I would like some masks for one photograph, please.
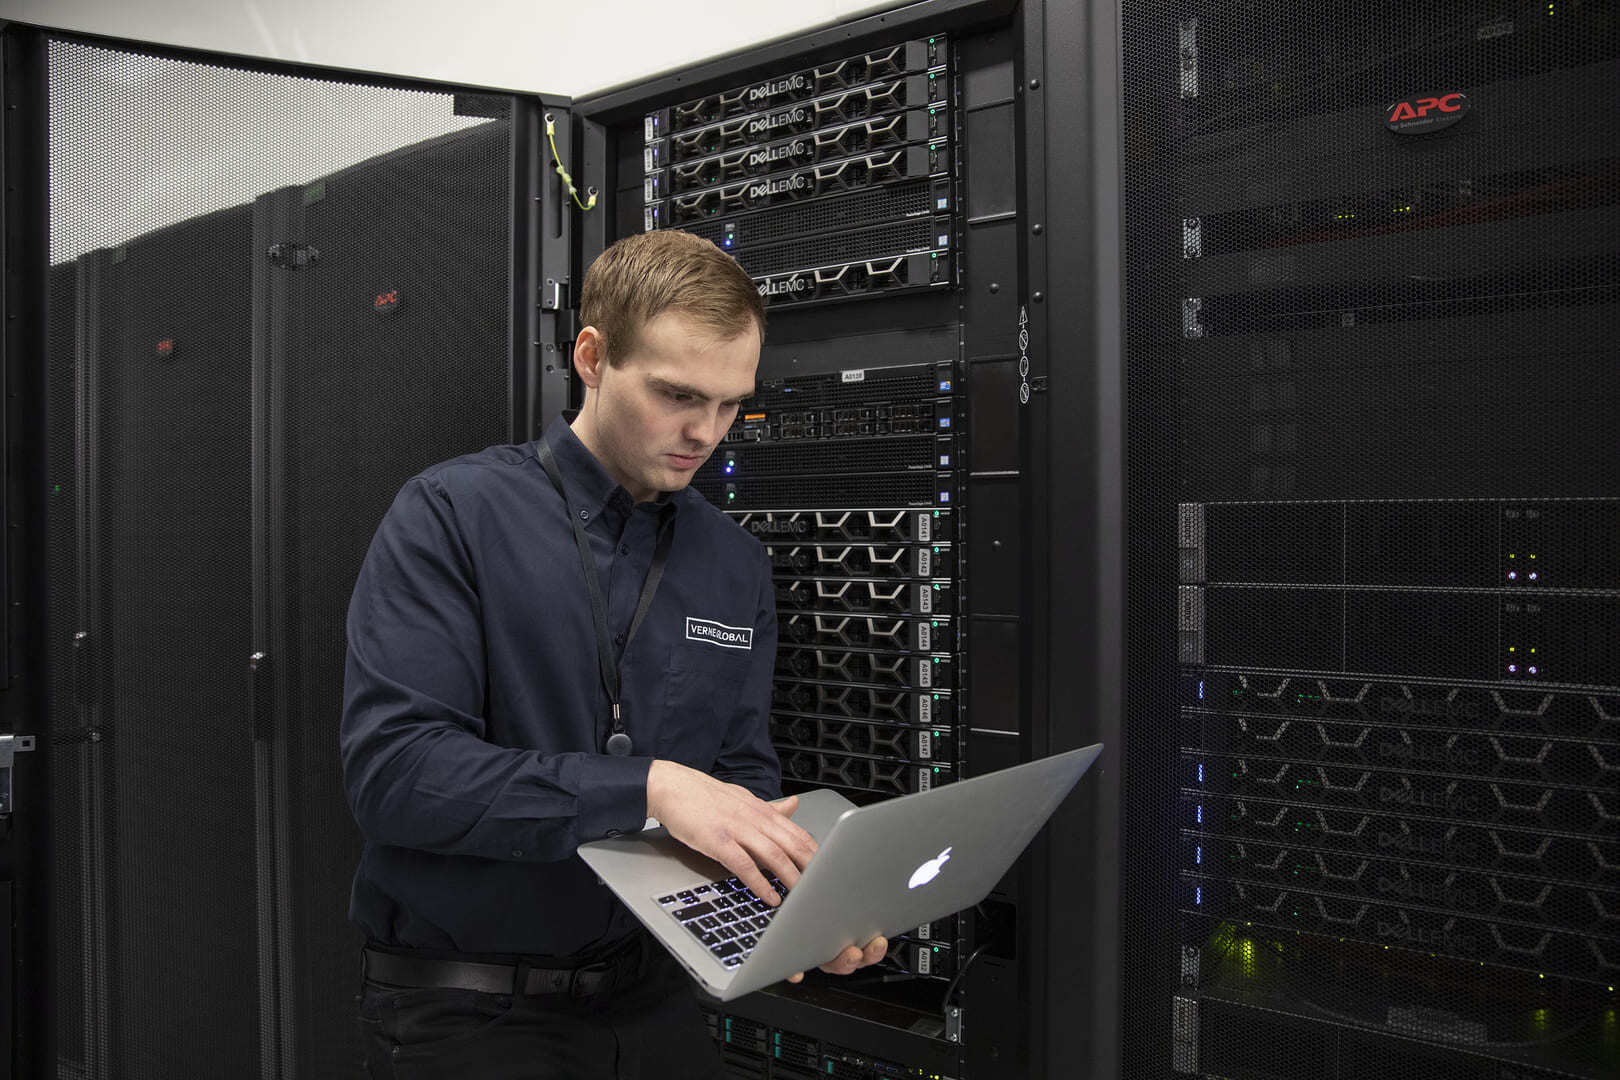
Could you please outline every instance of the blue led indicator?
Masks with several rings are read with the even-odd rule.
[[[951,421],[950,417],[940,417],[938,421],[940,428],[949,428],[951,425]]]
[[[1202,893],[1201,886],[1198,886],[1195,890],[1195,905],[1201,905],[1202,899]]]
[[[731,474],[734,470],[733,466],[727,465],[724,469],[725,474]]]
[[[1195,847],[1195,864],[1201,865],[1202,857],[1202,848],[1201,845]]]
[[[939,384],[939,390],[942,392],[949,392],[952,388],[951,382],[947,380],[942,380]]]
[[[1204,765],[1200,762],[1197,767],[1197,779],[1201,785],[1204,781]]]
[[[1198,699],[1203,700],[1205,696],[1205,682],[1201,679],[1198,683]]]
[[[1202,824],[1202,804],[1196,806],[1196,822]]]
[[[942,503],[950,503],[950,492],[939,492],[939,501]]]

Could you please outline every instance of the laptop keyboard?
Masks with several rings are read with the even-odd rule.
[[[660,897],[656,901],[677,920],[729,970],[740,966],[752,951],[778,909],[763,902],[736,878],[732,877]],[[766,875],[771,886],[784,900],[788,891],[775,876]]]

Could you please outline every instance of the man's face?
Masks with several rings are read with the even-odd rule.
[[[573,430],[603,465],[638,503],[686,486],[699,466],[709,457],[733,422],[741,399],[753,393],[761,339],[753,326],[731,339],[722,339],[697,325],[681,312],[671,310],[654,317],[642,327],[637,345],[629,355],[616,355],[612,364],[578,364],[588,397]],[[590,331],[581,334],[581,347]]]

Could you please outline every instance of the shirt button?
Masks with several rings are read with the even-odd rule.
[[[523,855],[523,851],[520,849],[513,849],[511,853],[513,858],[521,858]]]
[[[630,550],[627,545],[621,545],[620,552],[621,555],[626,556],[630,555]]]
[[[618,644],[622,645],[627,641],[627,636],[625,632],[621,632],[617,634],[615,639]]]
[[[579,516],[581,520],[588,520],[590,516],[589,510],[581,509],[579,512]]]

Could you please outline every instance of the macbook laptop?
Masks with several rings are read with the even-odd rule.
[[[580,845],[578,854],[713,997],[728,1001],[834,959],[847,947],[890,936],[972,906],[989,893],[1103,749],[1098,744],[859,808],[835,791],[820,789],[801,794],[792,820],[815,838],[820,848],[791,891],[771,882],[785,898],[778,908],[767,907],[720,864],[674,840],[661,828]]]

